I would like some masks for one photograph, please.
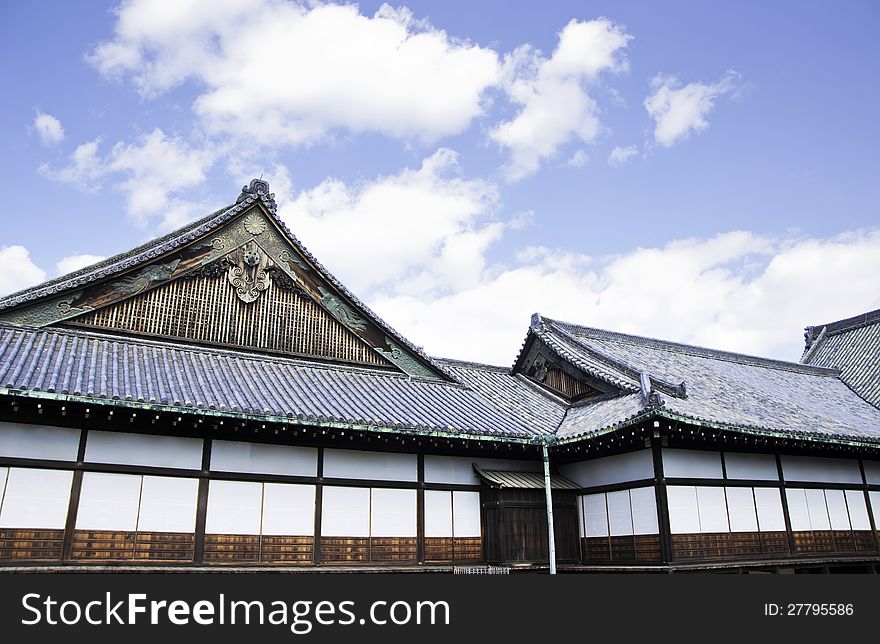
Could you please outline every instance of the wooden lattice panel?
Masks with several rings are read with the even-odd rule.
[[[0,534],[0,561],[52,561],[61,559],[63,539],[63,530],[53,529],[1,529]]]
[[[584,396],[597,394],[598,392],[584,383],[559,368],[552,367],[548,369],[546,378],[544,384],[564,394],[570,398],[578,398]]]
[[[182,339],[217,345],[254,348],[280,353],[316,357],[377,366],[390,366],[389,362],[334,318],[321,306],[300,290],[284,288],[272,283],[264,294],[255,301],[246,303],[239,299],[225,277],[198,276],[186,279],[178,279],[126,300],[82,315],[68,322],[76,325],[116,329],[137,334]]]

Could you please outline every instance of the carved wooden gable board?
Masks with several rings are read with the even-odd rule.
[[[272,352],[395,369],[416,377],[443,378],[430,364],[396,339],[371,316],[357,307],[288,237],[259,203],[198,240],[111,279],[75,289],[0,314],[0,322],[41,326],[59,323],[227,346],[252,348]]]

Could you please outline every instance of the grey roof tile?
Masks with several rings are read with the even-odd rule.
[[[596,350],[666,382],[686,382],[687,397],[663,396],[663,411],[690,419],[732,427],[796,434],[875,441],[880,440],[880,411],[859,398],[840,379],[836,370],[715,350],[595,329],[551,320],[544,318],[546,332],[574,339],[585,351]],[[640,413],[641,398],[633,394],[573,407],[563,422],[557,436],[568,437],[600,430]]]
[[[852,318],[814,327],[808,327],[808,337],[813,338],[802,359],[806,364],[836,368],[840,370],[842,380],[855,392],[865,400],[876,407],[880,407],[880,309]]]
[[[36,394],[42,392],[111,403],[117,400],[143,401],[174,409],[209,409],[234,411],[256,417],[315,419],[366,428],[372,425],[379,427],[532,440],[551,428],[551,423],[532,425],[516,414],[516,409],[500,409],[467,382],[480,380],[479,375],[454,382],[415,378],[383,370],[325,364],[298,359],[269,356],[73,329],[24,327],[0,324],[0,389]]]

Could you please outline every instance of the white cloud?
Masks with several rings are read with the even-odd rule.
[[[158,127],[151,133],[141,136],[135,144],[117,143],[111,152],[107,165],[108,172],[125,174],[128,178],[118,186],[126,195],[128,212],[135,220],[144,223],[151,216],[173,207],[179,207],[180,203],[173,200],[169,196],[201,184],[205,180],[205,170],[213,164],[214,156],[210,150],[194,148],[179,137],[169,137]]]
[[[158,3],[147,0],[131,0],[118,8],[114,39],[98,45],[87,58],[104,76],[130,79],[144,96],[154,97],[192,78],[205,88],[192,106],[211,132],[245,137],[266,145],[300,144],[311,142],[335,131],[376,132],[403,139],[432,140],[462,131],[481,113],[484,90],[498,83],[499,63],[495,51],[455,39],[423,22],[417,21],[409,10],[383,6],[371,17],[361,15],[356,5],[315,4],[309,7],[278,0],[184,0]]]
[[[574,168],[578,168],[582,167],[589,161],[589,157],[584,149],[579,149],[568,159],[567,164],[568,166]]]
[[[608,163],[613,166],[618,166],[623,165],[638,154],[638,148],[634,145],[624,147],[618,146],[613,148],[608,158]]]
[[[498,200],[497,188],[486,181],[456,177],[458,157],[454,151],[442,148],[423,161],[419,169],[405,169],[397,174],[350,187],[338,179],[328,178],[312,189],[301,192],[287,205],[279,207],[281,214],[298,236],[323,262],[361,296],[387,287],[398,293],[418,293],[424,297],[475,286],[486,268],[485,253],[488,246],[500,237],[505,227],[523,225],[524,218],[518,217],[509,225],[492,217]]]
[[[64,275],[101,261],[106,257],[96,255],[86,254],[75,255],[67,256],[56,262],[55,268],[58,275]]]
[[[0,295],[4,295],[21,290],[39,283],[46,279],[46,273],[31,261],[28,249],[20,245],[8,245],[0,247]]]
[[[156,216],[162,216],[160,227],[165,229],[186,222],[202,205],[179,195],[203,183],[206,172],[215,161],[216,152],[211,146],[193,147],[179,136],[168,136],[159,127],[150,133],[141,135],[135,143],[126,144],[118,141],[105,156],[99,154],[100,138],[78,146],[65,167],[55,169],[44,163],[37,170],[49,179],[69,184],[88,191],[98,189],[107,177],[115,178],[118,189],[125,193],[128,213],[139,225],[147,225]]]
[[[512,101],[522,107],[513,119],[499,123],[489,134],[493,140],[510,151],[511,157],[506,169],[507,179],[515,181],[535,172],[543,160],[554,155],[561,146],[575,139],[588,143],[594,141],[600,130],[598,105],[588,92],[588,87],[596,83],[600,73],[624,71],[627,64],[622,52],[631,38],[622,27],[604,18],[585,22],[573,20],[560,31],[558,46],[549,59],[529,46],[520,47],[504,58],[505,90]]]
[[[44,162],[37,168],[40,174],[55,181],[72,185],[86,191],[93,191],[100,187],[102,179],[106,173],[105,162],[98,156],[98,148],[101,142],[100,138],[79,145],[70,156],[69,163],[61,169],[54,169]]]
[[[644,100],[644,106],[655,123],[654,140],[662,146],[668,147],[687,137],[691,131],[703,131],[709,127],[708,115],[714,107],[716,98],[737,90],[741,82],[741,77],[737,72],[729,71],[719,81],[709,84],[694,82],[683,86],[675,76],[657,75],[651,82],[651,94]]]
[[[65,133],[60,121],[55,116],[38,111],[35,117],[33,126],[44,145],[51,145],[61,142],[65,137]]]
[[[754,354],[797,360],[802,349],[802,329],[806,325],[845,317],[880,306],[880,295],[875,276],[880,273],[880,231],[875,230],[825,239],[768,239],[745,232],[730,232],[706,239],[679,240],[657,248],[642,248],[611,258],[592,258],[558,249],[528,248],[518,255],[514,264],[501,270],[486,271],[474,285],[440,297],[423,297],[416,293],[383,292],[370,300],[376,311],[432,354],[510,365],[527,329],[530,314],[537,310],[547,316],[592,326]],[[462,328],[460,320],[479,321]]]

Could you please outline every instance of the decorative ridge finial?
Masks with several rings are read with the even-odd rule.
[[[539,328],[543,326],[543,321],[541,315],[538,313],[533,313],[531,317],[530,326],[532,328]]]
[[[260,179],[252,179],[248,185],[243,187],[241,193],[235,203],[240,203],[249,197],[254,196],[260,198],[273,214],[277,212],[277,206],[274,193],[270,193],[269,184],[267,181]]]

